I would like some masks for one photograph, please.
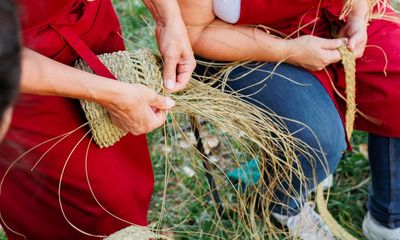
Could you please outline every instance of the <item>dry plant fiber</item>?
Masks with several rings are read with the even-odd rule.
[[[135,226],[130,226],[128,227],[123,229],[111,235],[104,240],[143,240],[156,239],[169,240],[173,240],[170,238],[165,236],[159,235],[143,227]]]
[[[212,86],[215,83],[205,83],[198,80],[192,79],[184,91],[169,96],[176,101],[176,105],[173,109],[170,116],[174,119],[175,129],[180,129],[174,115],[194,116],[203,118],[218,129],[223,129],[226,135],[231,137],[238,147],[238,151],[245,153],[250,157],[245,160],[257,158],[261,152],[269,162],[261,165],[268,165],[273,168],[269,171],[269,182],[267,186],[260,186],[259,192],[266,188],[273,193],[281,186],[281,181],[297,176],[301,182],[304,178],[304,173],[293,166],[299,166],[298,154],[310,159],[317,154],[310,154],[315,150],[289,134],[285,124],[280,117],[273,113],[245,102],[239,97],[233,93],[226,93]],[[160,65],[156,57],[148,50],[143,49],[133,52],[122,51],[110,54],[103,54],[98,57],[120,81],[143,84],[160,93],[163,89]],[[108,147],[117,142],[125,133],[113,125],[106,110],[97,104],[82,100],[81,104],[92,129],[94,140],[101,147]],[[248,204],[238,192],[238,197],[236,211],[241,218],[241,224],[246,231],[251,231],[253,239],[263,239],[260,232],[255,228],[255,214],[249,214]],[[269,204],[276,201],[276,195],[267,193],[263,198],[263,211],[264,219],[269,219],[270,215]],[[267,233],[273,235],[277,233],[277,228],[268,221],[262,222],[263,228],[268,228]],[[93,70],[80,59],[76,64],[77,68],[90,72]],[[288,193],[296,191],[289,186]],[[198,154],[194,147],[193,154]],[[221,177],[227,176],[222,171]],[[228,186],[233,187],[232,182]],[[265,171],[260,168],[260,172]]]
[[[191,116],[201,116],[216,126],[222,128],[239,143],[240,150],[255,156],[260,152],[264,152],[272,165],[275,178],[270,180],[276,185],[268,185],[267,189],[272,190],[278,187],[283,179],[290,179],[294,173],[300,179],[304,178],[304,173],[292,167],[297,161],[297,154],[311,155],[306,145],[301,141],[290,136],[285,129],[284,125],[279,121],[279,117],[249,104],[234,96],[223,92],[197,80],[192,80],[183,93],[170,96],[178,103],[173,111]],[[100,55],[100,59],[115,75],[118,80],[129,83],[138,83],[146,85],[159,93],[162,91],[162,80],[160,68],[156,58],[150,51],[143,49],[132,53],[125,51]],[[82,100],[81,104],[92,129],[94,140],[101,147],[108,147],[117,142],[125,133],[113,125],[106,110],[98,104]],[[352,133],[355,109],[355,80],[354,76],[355,68],[354,56],[345,47],[341,49],[346,72],[351,71],[345,78],[349,80],[347,93],[349,112],[346,116],[346,125],[350,127],[347,132]],[[250,230],[254,221],[254,214],[246,214],[245,207],[239,206],[237,211],[243,211],[243,219]],[[320,200],[318,206],[321,210],[324,217],[329,217],[323,194],[318,195]],[[268,205],[275,200],[273,195],[265,197],[266,207],[263,211],[265,219],[269,219]],[[85,71],[92,72],[89,66],[79,59],[76,64],[77,68]],[[135,234],[136,229],[131,229],[122,233],[124,235]],[[270,232],[276,230],[271,224],[266,221]],[[244,135],[246,142],[240,139],[244,137],[234,138],[238,135]],[[257,146],[255,151],[247,142]],[[278,156],[276,152],[278,149],[284,156]],[[342,233],[337,238],[342,239]],[[333,220],[328,218],[327,223]]]
[[[354,237],[349,233],[336,221],[327,208],[327,203],[325,199],[324,198],[324,192],[323,187],[324,186],[320,185],[317,187],[316,196],[316,201],[318,209],[318,211],[321,217],[328,226],[329,228],[332,232],[335,237],[341,240],[356,240],[356,238]]]
[[[344,44],[339,48],[342,58],[342,63],[344,67],[345,73],[346,90],[345,91],[346,95],[347,107],[345,118],[346,132],[349,139],[350,139],[354,128],[354,124],[356,111],[356,78],[355,74],[356,70],[355,68],[356,64],[356,59],[353,52],[351,52]]]
[[[392,1],[390,0],[368,0],[369,7],[369,11],[365,17],[367,21],[381,19],[398,23],[400,23],[400,19],[398,15],[398,11],[392,7]],[[358,4],[359,0],[347,0],[345,3],[340,16],[339,18],[342,20],[346,18],[351,12],[355,7]]]

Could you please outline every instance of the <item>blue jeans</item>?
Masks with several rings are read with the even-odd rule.
[[[394,229],[400,227],[400,138],[395,138],[383,137],[372,134],[369,134],[369,158],[370,162],[372,183],[370,187],[369,195],[368,208],[373,217],[383,225],[389,228]]]
[[[261,107],[267,107],[279,115],[288,119],[292,119],[297,121],[285,121],[290,132],[313,148],[323,150],[316,158],[324,158],[328,161],[318,161],[311,163],[305,156],[300,156],[300,166],[296,166],[303,170],[307,178],[313,179],[315,177],[319,182],[327,177],[326,169],[333,173],[347,147],[343,125],[339,114],[333,102],[319,80],[306,70],[284,63],[278,65],[274,63],[251,63],[233,70],[229,76],[228,85],[231,89],[244,95],[245,100]],[[372,184],[370,194],[369,209],[374,217],[387,227],[399,227],[400,221],[400,139],[396,139],[377,136],[370,134],[369,143],[372,179]],[[298,213],[301,199],[297,199],[277,191],[276,195],[282,204],[276,204],[272,211],[282,214],[293,215]],[[291,185],[300,192],[300,181],[295,176],[290,182],[285,183]],[[213,73],[216,69],[208,68],[207,71]],[[311,180],[309,188],[314,187]],[[302,192],[303,197],[308,193]]]

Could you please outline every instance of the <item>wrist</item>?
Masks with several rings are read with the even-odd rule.
[[[264,38],[264,36],[257,36],[255,37],[264,43],[258,48],[254,50],[253,54],[252,54],[255,60],[263,61],[268,62],[286,62],[287,60],[293,52],[293,45],[292,40],[287,39],[283,39],[267,33],[268,38]]]
[[[107,107],[113,102],[120,97],[121,91],[121,87],[123,88],[124,83],[116,80],[97,76],[96,79],[88,80],[86,81],[87,85],[86,89],[87,89],[84,99],[90,101],[95,102],[103,106]]]
[[[283,60],[288,63],[292,63],[291,64],[295,63],[296,53],[297,52],[298,52],[298,44],[296,43],[296,39],[285,39],[287,40],[283,40],[282,47],[283,51],[282,60]],[[297,51],[296,50],[296,44],[297,46]]]

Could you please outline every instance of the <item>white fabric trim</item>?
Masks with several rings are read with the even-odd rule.
[[[216,16],[219,18],[224,21],[232,24],[237,23],[240,17],[241,5],[241,0],[213,0],[213,10]]]

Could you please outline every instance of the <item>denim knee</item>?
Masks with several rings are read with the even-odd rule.
[[[305,156],[300,159],[301,163],[301,167],[307,178],[317,180],[318,183],[325,179],[328,175],[333,173],[339,162],[343,153],[346,149],[347,145],[344,128],[340,118],[327,119],[309,124],[305,129],[294,134],[294,136],[300,139],[308,145],[310,149],[309,152],[312,158]]]

